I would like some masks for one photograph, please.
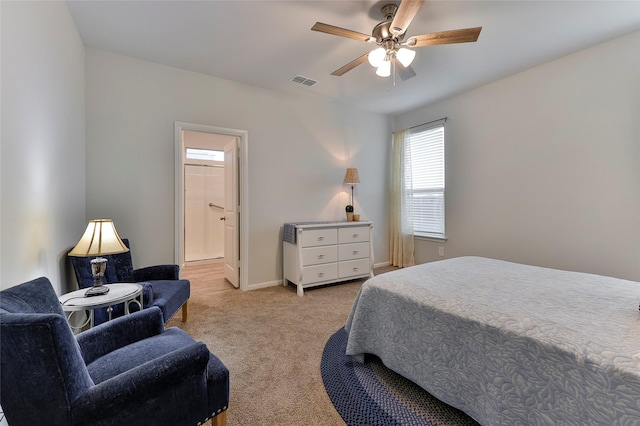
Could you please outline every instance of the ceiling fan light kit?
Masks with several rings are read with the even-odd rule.
[[[384,59],[386,54],[386,50],[384,48],[380,47],[376,49],[375,49],[368,54],[368,60],[370,64],[374,67],[379,67],[382,62]]]
[[[386,77],[390,75],[390,68],[391,62],[395,57],[405,68],[410,66],[417,52],[404,48],[397,49],[399,50],[391,49],[387,50],[381,47],[379,47],[368,54],[368,61],[373,67],[378,68],[376,74],[380,76]]]
[[[391,72],[391,62],[387,60],[381,62],[377,69],[376,73],[377,75],[382,77],[386,77],[390,76]]]
[[[475,42],[478,38],[482,27],[454,30],[411,36],[406,42],[402,41],[409,25],[423,4],[425,0],[402,0],[399,5],[391,3],[382,6],[381,12],[385,20],[374,26],[371,37],[365,34],[318,22],[311,28],[312,30],[378,45],[376,49],[350,62],[331,74],[339,77],[367,60],[376,69],[376,74],[383,77],[390,77],[392,65],[394,70],[398,69],[398,74],[403,81],[417,75],[411,66],[417,52],[406,47],[421,47],[433,45],[458,43]],[[399,63],[401,67],[394,66]]]
[[[413,61],[415,57],[416,53],[414,50],[412,50],[405,48],[401,48],[396,52],[396,56],[400,63],[405,67],[406,67],[410,66]]]

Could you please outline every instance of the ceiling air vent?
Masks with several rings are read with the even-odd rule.
[[[290,79],[290,81],[307,86],[312,86],[314,85],[318,82],[316,81],[303,76],[297,75],[296,75]]]

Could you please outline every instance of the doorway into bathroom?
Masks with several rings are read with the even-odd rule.
[[[224,146],[233,141],[234,137],[210,133],[190,131],[184,131],[183,138],[185,149],[184,172],[184,260],[186,264],[224,261],[224,233],[225,229],[224,204],[225,177],[224,164]]]
[[[241,257],[240,228],[241,224],[240,209],[241,175],[239,162],[241,145],[246,143],[246,132],[185,123],[176,122],[176,260],[184,268],[196,268],[201,273],[217,274],[222,270],[225,280],[235,287],[241,287],[242,279],[240,271]]]

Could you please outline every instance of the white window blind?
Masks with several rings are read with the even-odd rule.
[[[407,164],[411,165],[406,169],[409,176],[406,175],[407,189],[412,198],[414,235],[439,238],[445,238],[445,185],[444,120],[414,128],[410,131],[408,148],[405,152]]]

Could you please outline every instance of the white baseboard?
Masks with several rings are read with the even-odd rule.
[[[282,285],[283,284],[283,280],[273,280],[275,281],[263,282],[264,283],[249,284],[247,290],[249,291],[254,290]]]

